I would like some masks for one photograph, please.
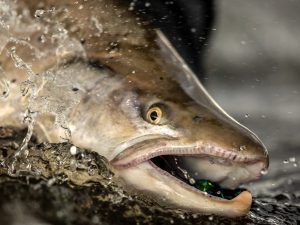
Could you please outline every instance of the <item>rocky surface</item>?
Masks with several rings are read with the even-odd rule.
[[[74,225],[85,224],[274,224],[273,221],[291,224],[296,224],[297,220],[295,216],[300,214],[300,208],[295,204],[291,204],[289,196],[279,195],[275,198],[265,196],[255,199],[251,212],[246,218],[231,219],[213,216],[206,216],[177,211],[164,208],[148,200],[143,199],[138,196],[130,195],[121,189],[114,180],[113,175],[106,160],[102,157],[95,153],[89,152],[83,149],[75,148],[70,143],[54,144],[43,143],[38,145],[33,137],[29,145],[29,155],[25,163],[30,172],[24,170],[10,175],[5,162],[17,150],[26,131],[12,128],[2,128],[0,130],[0,160],[1,164],[0,173],[0,213],[1,223],[6,225],[15,224],[54,224],[61,225],[70,224]],[[17,162],[22,164],[22,159]]]

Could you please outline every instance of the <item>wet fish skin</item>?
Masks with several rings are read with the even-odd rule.
[[[1,66],[10,80],[17,80],[11,86],[11,93],[7,100],[0,103],[1,108],[6,110],[0,115],[2,125],[20,125],[20,113],[25,111],[29,98],[20,96],[19,85],[28,78],[28,71],[16,67],[10,54],[11,48],[16,47],[15,54],[26,62],[34,73],[47,78],[47,72],[60,75],[71,82],[68,87],[77,86],[76,97],[80,100],[69,108],[65,115],[69,120],[69,127],[72,133],[72,141],[75,145],[93,150],[113,161],[134,144],[154,138],[152,150],[161,143],[160,139],[171,138],[165,144],[170,149],[176,146],[186,146],[197,145],[217,147],[225,151],[229,158],[235,154],[257,160],[256,169],[252,169],[254,176],[260,177],[260,171],[268,167],[268,157],[264,146],[257,137],[234,121],[212,104],[206,104],[211,100],[201,91],[199,95],[208,102],[198,103],[183,87],[175,73],[185,76],[187,70],[183,64],[170,60],[175,53],[162,47],[160,37],[155,30],[136,18],[121,1],[107,0],[98,1],[94,0],[73,2],[69,0],[57,1],[39,1],[25,0],[18,2],[16,8],[21,7],[28,8],[30,17],[26,17],[26,13],[22,14],[25,20],[20,27],[12,27],[9,31],[12,36],[19,39],[24,38],[41,56],[35,55],[31,46],[9,42],[1,53],[0,58]],[[168,182],[167,178],[161,177],[145,162],[132,169],[115,169],[117,175],[135,189],[141,189],[165,199],[164,204],[206,213],[213,213],[230,216],[239,216],[247,213],[249,209],[249,196],[245,194],[235,202],[226,202],[207,198],[186,189],[175,182]],[[58,143],[64,131],[53,126],[53,114],[38,116],[36,128],[41,134],[39,138]],[[165,111],[165,125],[154,125],[146,121],[145,114],[150,107],[159,103]],[[61,88],[52,98],[58,102],[71,92]],[[38,83],[40,90],[38,96],[47,95],[47,83],[42,82],[44,78]],[[142,154],[149,146],[138,149],[135,155]],[[44,9],[44,16],[34,16],[39,9]],[[141,175],[145,180],[144,184],[139,183]],[[69,45],[82,47],[82,51]],[[30,24],[32,29],[23,29]],[[240,146],[247,146],[242,152]],[[45,41],[40,41],[44,34]],[[163,186],[160,181],[165,181]],[[99,30],[100,23],[102,32]]]

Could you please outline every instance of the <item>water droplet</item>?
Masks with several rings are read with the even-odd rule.
[[[239,147],[239,150],[242,151],[246,150],[248,148],[244,145],[243,145]]]
[[[197,31],[196,28],[191,28],[190,32],[191,31],[193,33],[195,33]]]
[[[6,79],[4,73],[4,71],[3,73],[0,67],[0,99],[3,98],[7,98],[9,95],[9,83]]]
[[[43,33],[39,38],[39,39],[41,43],[45,43],[46,41],[46,37]]]
[[[49,187],[53,185],[54,183],[55,185],[56,179],[57,178],[52,178],[48,180],[47,185]]]
[[[185,216],[183,214],[179,214],[179,216],[181,219],[185,219]]]
[[[210,216],[208,217],[209,221],[211,221],[215,218],[212,216]]]
[[[77,153],[77,147],[76,146],[72,146],[70,149],[71,156],[72,155],[76,155]]]
[[[97,30],[98,31],[94,34],[98,37],[100,37],[103,32],[103,26],[98,20],[96,17],[91,17],[91,21],[92,21]]]
[[[135,1],[132,1],[129,5],[129,6],[128,10],[131,11],[133,11],[135,6]]]
[[[194,219],[198,218],[199,215],[197,214],[192,214],[192,216]]]
[[[191,178],[189,180],[190,184],[193,184],[191,185],[195,184],[195,179]]]
[[[290,162],[288,160],[284,160],[283,163],[284,164],[288,164]]]
[[[263,175],[266,175],[268,172],[268,170],[266,169],[264,169],[259,172]]]
[[[39,18],[43,16],[45,12],[45,10],[39,9],[40,10],[36,10],[34,14],[34,17]]]
[[[290,159],[289,157],[289,161],[292,162],[296,162],[296,158],[295,157],[291,157]]]

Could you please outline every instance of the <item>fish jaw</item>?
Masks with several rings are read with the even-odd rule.
[[[169,137],[161,137],[163,138],[146,140],[129,147],[114,158],[111,162],[116,174],[126,185],[131,187],[136,191],[146,192],[152,194],[159,203],[184,210],[196,212],[203,214],[213,214],[231,217],[237,217],[246,215],[250,210],[252,199],[252,194],[248,191],[244,191],[234,198],[229,200],[220,198],[201,191],[172,175],[158,166],[152,161],[155,157],[172,155],[188,157],[189,161],[193,157],[211,157],[227,161],[236,165],[235,167],[228,165],[229,171],[226,178],[223,177],[215,178],[214,182],[222,182],[227,183],[229,187],[234,188],[241,183],[249,182],[259,178],[267,167],[267,159],[260,156],[237,154],[236,152],[225,149],[212,144],[198,143],[191,145],[179,145],[180,141],[178,139]],[[246,171],[243,177],[237,177],[234,183],[230,178],[235,171]],[[207,172],[213,169],[214,164],[208,164],[199,168]],[[221,166],[211,173],[215,173],[208,178],[223,172],[223,168]]]
[[[136,166],[125,169],[118,169],[115,174],[128,185],[138,191],[150,193],[156,199],[158,199],[158,204],[170,206],[173,208],[179,208],[186,211],[191,211],[203,214],[213,214],[230,217],[238,217],[246,215],[250,211],[252,200],[252,196],[250,192],[246,191],[243,192],[232,200],[226,200],[213,197],[195,189],[175,178],[166,172],[160,169],[149,161],[146,161]]]

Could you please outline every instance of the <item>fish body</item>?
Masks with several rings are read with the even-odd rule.
[[[225,199],[202,192],[193,186],[194,182],[205,179],[217,183],[228,190],[237,188],[241,183],[246,183],[259,178],[268,165],[267,151],[262,143],[254,134],[227,115],[208,94],[196,77],[161,32],[154,29],[142,20],[134,15],[122,1],[112,0],[87,0],[78,1],[64,0],[60,1],[48,0],[40,1],[31,0],[15,1],[1,1],[9,9],[0,11],[4,22],[1,26],[0,43],[0,51],[1,73],[9,85],[9,94],[0,103],[1,110],[0,117],[1,125],[21,126],[22,113],[29,112],[34,116],[36,134],[41,141],[59,142],[65,137],[75,145],[92,150],[106,157],[110,162],[116,176],[127,189],[153,197],[161,204],[168,206],[190,211],[235,217],[247,214],[250,208],[252,198],[250,192],[243,191],[232,199]]]

